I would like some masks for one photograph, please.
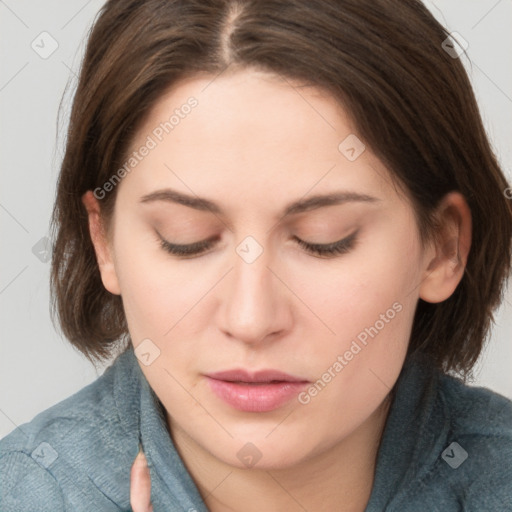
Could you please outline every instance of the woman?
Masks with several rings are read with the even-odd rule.
[[[509,186],[491,150],[466,73],[452,51],[455,43],[419,1],[220,1],[115,0],[106,3],[91,32],[75,96],[54,211],[55,241],[51,279],[55,309],[64,335],[92,361],[117,358],[98,380],[2,439],[3,510],[259,511],[512,510],[512,402],[491,390],[466,386],[464,379],[478,360],[510,269],[512,210],[506,195]]]

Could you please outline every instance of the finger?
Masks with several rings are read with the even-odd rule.
[[[130,502],[133,512],[152,512],[153,508],[151,504],[151,484],[150,473],[146,458],[142,450],[140,450],[131,468],[130,481]]]

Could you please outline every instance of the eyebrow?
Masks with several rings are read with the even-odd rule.
[[[286,206],[283,212],[283,216],[296,214],[329,206],[342,204],[350,202],[364,202],[373,203],[382,201],[375,197],[350,191],[340,191],[327,194],[310,196],[309,198],[295,201]],[[216,214],[223,215],[224,213],[221,207],[216,203],[208,199],[182,193],[172,189],[167,188],[152,192],[143,196],[140,200],[141,203],[149,203],[157,201],[164,201],[183,205],[201,211],[210,211]]]

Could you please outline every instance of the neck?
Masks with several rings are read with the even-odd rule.
[[[369,500],[373,485],[376,462],[381,439],[390,407],[391,398],[387,397],[375,412],[349,436],[314,457],[304,459],[292,467],[273,469],[241,469],[225,463],[200,446],[167,415],[169,429],[176,448],[210,512],[254,512],[264,510],[270,512],[302,512],[313,509],[318,512],[337,511],[363,512]]]

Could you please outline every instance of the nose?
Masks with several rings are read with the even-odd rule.
[[[291,312],[289,306],[289,292],[279,277],[280,267],[272,257],[270,250],[264,250],[253,262],[242,251],[234,256],[234,268],[228,275],[221,291],[220,322],[220,328],[229,337],[251,345],[264,343],[281,335],[289,329],[291,320]]]

